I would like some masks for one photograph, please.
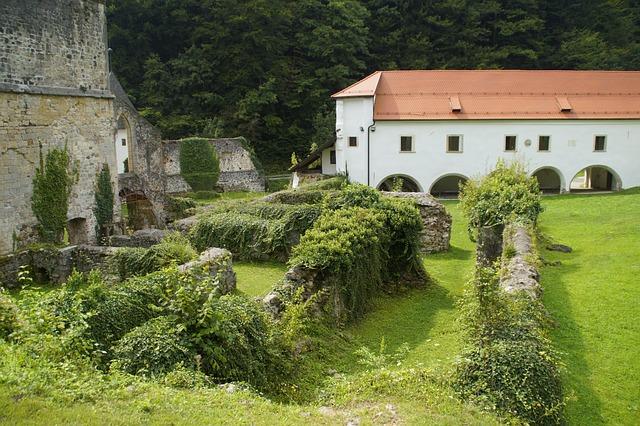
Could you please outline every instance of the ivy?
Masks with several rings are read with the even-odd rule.
[[[199,138],[188,138],[181,141],[180,146],[180,156],[179,158],[181,171],[181,175],[194,191],[210,191],[214,189],[217,183],[220,171],[218,158],[216,152],[207,139]]]
[[[77,173],[71,169],[69,154],[65,145],[64,149],[55,148],[49,151],[44,159],[42,155],[42,146],[40,156],[40,166],[36,169],[33,181],[32,210],[38,222],[38,230],[43,241],[51,243],[61,243],[63,239],[67,218],[69,198]]]
[[[110,233],[110,228],[113,223],[114,192],[111,183],[111,177],[108,165],[105,162],[97,176],[97,182],[95,194],[95,204],[94,213],[96,220],[96,235],[100,244],[106,244],[106,239]]]

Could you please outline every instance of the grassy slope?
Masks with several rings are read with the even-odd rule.
[[[287,269],[286,264],[275,262],[258,262],[260,263],[238,261],[233,263],[233,268],[237,276],[237,289],[241,292],[251,297],[262,296],[266,295],[283,276]]]
[[[542,283],[545,289],[544,302],[558,324],[551,334],[556,346],[563,353],[567,369],[565,381],[568,393],[574,393],[575,397],[568,405],[567,413],[570,424],[640,424],[640,295],[640,286],[637,279],[640,272],[640,192],[626,194],[552,197],[545,199],[546,212],[541,216],[541,229],[558,242],[569,245],[575,250],[570,254],[551,252],[542,253],[549,260],[560,260],[562,265],[544,267],[542,274]]]
[[[445,201],[453,219],[453,225],[450,252],[425,256],[424,265],[432,280],[426,289],[411,291],[401,297],[383,296],[375,302],[374,310],[362,321],[348,330],[362,343],[372,348],[377,348],[382,337],[391,352],[405,342],[409,344],[411,351],[407,359],[408,363],[421,363],[428,368],[444,362],[448,364],[459,353],[461,342],[456,322],[456,298],[462,295],[464,284],[472,274],[474,262],[474,244],[470,242],[466,232],[466,224],[455,202]]]

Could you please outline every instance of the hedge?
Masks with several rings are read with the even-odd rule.
[[[180,154],[179,158],[181,174],[194,191],[213,191],[217,183],[220,171],[218,158],[216,152],[207,139],[199,138],[188,138],[180,141]]]

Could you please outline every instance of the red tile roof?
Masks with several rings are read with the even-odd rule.
[[[336,98],[375,96],[374,120],[449,120],[492,119],[640,119],[640,71],[535,71],[513,70],[433,70],[427,71],[418,70],[414,71],[377,71],[331,97]]]

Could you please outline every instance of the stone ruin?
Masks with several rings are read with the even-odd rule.
[[[121,201],[126,203],[134,229],[151,228],[164,228],[169,218],[166,211],[168,197],[191,190],[181,177],[175,163],[177,141],[164,142],[159,131],[138,113],[109,67],[104,0],[1,0],[0,5],[0,188],[0,255],[11,253],[37,241],[36,220],[31,208],[32,181],[41,156],[53,148],[67,148],[78,171],[78,180],[73,186],[69,204],[67,228],[71,244],[96,244],[96,222],[93,211],[96,176],[105,163],[109,166],[115,191],[114,221],[121,224]],[[240,138],[211,140],[221,160],[220,187],[225,190],[264,191],[264,177],[256,168]],[[114,233],[122,233],[124,226],[115,226]]]

